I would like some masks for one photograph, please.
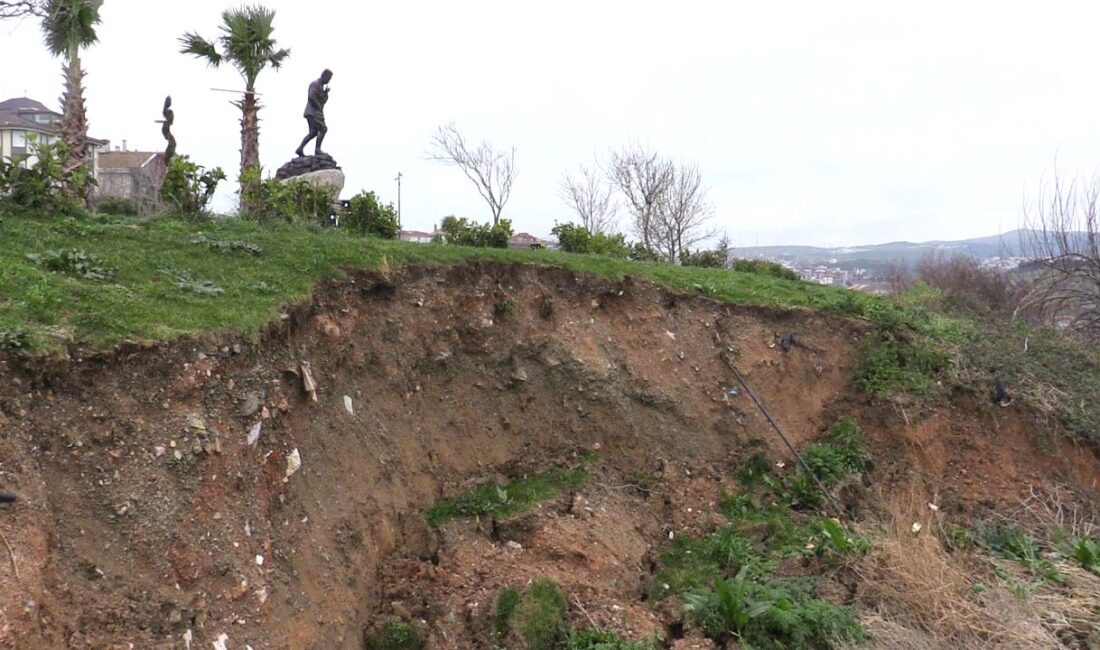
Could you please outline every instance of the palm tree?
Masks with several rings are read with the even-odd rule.
[[[276,42],[272,37],[275,12],[257,5],[227,10],[222,13],[221,33],[216,42],[206,40],[195,33],[188,33],[181,37],[182,53],[192,55],[204,60],[212,67],[218,67],[223,63],[229,63],[239,71],[245,82],[245,88],[240,101],[234,103],[242,110],[241,127],[241,175],[259,168],[259,122],[258,113],[260,106],[256,98],[255,87],[258,75],[269,66],[277,70],[290,54],[290,49],[277,49]]]
[[[68,177],[88,163],[87,128],[86,106],[83,96],[83,78],[85,74],[81,66],[80,50],[97,41],[96,26],[100,21],[100,9],[104,0],[49,0],[43,20],[43,28],[46,45],[53,55],[64,58],[63,73],[65,80],[65,92],[62,98],[62,139],[67,149],[64,170]],[[89,199],[91,175],[87,174],[84,187],[76,188],[85,204]]]

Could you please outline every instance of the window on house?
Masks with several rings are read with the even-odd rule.
[[[26,147],[26,132],[24,131],[16,130],[12,132],[13,142],[13,147]]]
[[[37,123],[48,124],[52,122],[52,116],[48,114],[35,114],[35,120]]]

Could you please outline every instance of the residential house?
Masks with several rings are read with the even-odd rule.
[[[422,231],[410,230],[401,230],[399,234],[399,240],[414,243],[431,243],[436,235],[432,233]]]
[[[160,207],[160,190],[167,172],[163,153],[153,152],[127,151],[124,147],[120,150],[99,153],[98,161],[98,185],[96,193],[97,200],[109,197],[127,199],[133,202],[139,213],[143,215],[155,213]]]
[[[30,154],[30,140],[37,138],[40,143],[48,144],[61,140],[61,114],[48,108],[40,102],[24,97],[10,99],[0,103],[0,159],[13,160]],[[93,177],[97,179],[98,159],[100,152],[108,149],[109,141],[92,138],[88,138],[88,149],[90,156]]]
[[[554,247],[554,243],[540,238],[525,232],[515,234],[509,238],[509,247],[520,249],[535,249],[550,248]]]

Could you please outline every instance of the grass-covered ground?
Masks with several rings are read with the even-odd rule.
[[[197,224],[165,219],[148,221],[23,217],[7,216],[0,224],[0,332],[13,347],[17,337],[30,350],[51,351],[74,343],[99,349],[126,340],[163,340],[206,331],[231,331],[251,335],[277,316],[281,305],[305,299],[318,281],[341,274],[348,267],[377,268],[384,261],[388,266],[454,264],[474,260],[547,264],[606,277],[637,275],[683,291],[701,291],[718,299],[747,304],[816,307],[859,313],[867,310],[876,302],[870,297],[811,284],[746,273],[633,262],[605,257],[544,251],[479,249],[442,245],[419,245],[354,236],[335,229],[309,228],[287,224],[263,225],[236,219]]]
[[[995,377],[1007,381],[1016,394],[1055,416],[1084,439],[1100,441],[1100,360],[1095,352],[1055,334],[957,311],[946,316],[934,292],[920,288],[899,301],[762,274],[636,262],[602,256],[543,251],[482,249],[437,244],[421,245],[355,236],[342,230],[226,219],[198,224],[164,218],[142,221],[96,215],[86,219],[4,214],[0,219],[0,351],[53,354],[74,346],[101,350],[123,341],[156,341],[213,331],[254,336],[288,304],[306,300],[318,282],[344,273],[346,269],[457,264],[476,260],[543,264],[608,278],[632,276],[648,279],[670,288],[740,304],[818,309],[866,319],[878,327],[876,335],[867,337],[854,378],[856,386],[871,397],[889,397],[902,393],[925,399],[951,390],[972,388],[984,393]]]

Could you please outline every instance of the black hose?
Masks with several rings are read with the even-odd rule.
[[[0,492],[0,503],[14,503],[17,499],[17,494],[10,492]]]

